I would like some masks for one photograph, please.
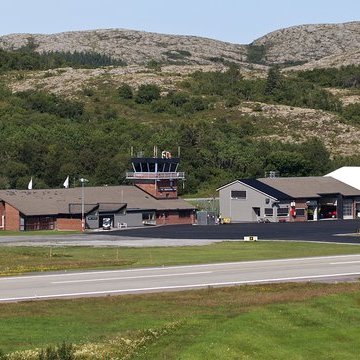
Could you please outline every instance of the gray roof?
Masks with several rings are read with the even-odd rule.
[[[84,195],[85,211],[89,211],[97,205],[101,208],[120,208],[122,204],[126,204],[128,210],[191,210],[195,207],[181,199],[170,199],[158,200],[135,186],[124,186],[84,187]],[[25,190],[0,190],[0,199],[8,203],[26,215],[45,215],[70,214],[70,204],[74,204],[78,206],[82,201],[82,187],[75,187],[77,188],[61,189]],[[74,213],[72,209],[71,213]]]
[[[97,203],[95,204],[84,204],[84,213],[88,213],[92,211],[97,210],[101,213],[111,212],[115,213],[126,207],[126,203]],[[78,203],[70,203],[69,206],[69,213],[74,214],[80,214],[82,211],[82,204]]]
[[[340,181],[330,177],[280,177],[276,178],[262,178],[257,180],[276,189],[294,198],[317,198],[322,195],[331,194],[340,194],[344,196],[360,196],[360,190],[352,187]]]

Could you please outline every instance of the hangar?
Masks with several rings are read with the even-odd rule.
[[[230,218],[232,222],[271,222],[314,221],[325,219],[352,219],[360,217],[360,190],[331,177],[271,177],[256,179],[244,179],[236,180],[219,188],[220,209],[221,217]]]

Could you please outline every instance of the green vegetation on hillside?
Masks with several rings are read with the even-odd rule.
[[[299,77],[316,84],[327,87],[359,88],[360,88],[360,66],[351,65],[346,67],[336,68],[326,68],[316,69],[308,71],[299,72],[298,75]]]
[[[143,151],[149,156],[154,146],[172,151],[181,147],[181,169],[187,173],[187,181],[182,192],[187,194],[212,195],[217,187],[236,178],[264,176],[265,171],[278,170],[282,176],[321,175],[336,165],[341,165],[346,159],[331,160],[328,152],[320,139],[311,139],[301,144],[267,140],[267,134],[272,125],[266,117],[240,114],[234,110],[243,101],[250,101],[320,109],[333,112],[354,124],[359,124],[358,104],[342,107],[338,98],[324,89],[317,78],[308,79],[304,74],[283,75],[278,68],[270,69],[267,78],[250,80],[242,77],[236,65],[230,64],[226,72],[196,72],[180,83],[178,89],[162,93],[163,89],[155,84],[140,85],[136,90],[126,83],[117,88],[110,83],[95,87],[88,87],[74,97],[68,98],[35,90],[11,94],[4,84],[0,86],[0,188],[26,188],[31,175],[34,180],[34,188],[59,187],[68,175],[73,180],[83,176],[87,177],[92,185],[112,185],[124,183],[125,171],[129,169],[130,151],[132,146],[136,152]],[[34,62],[40,55],[28,50],[27,54]],[[356,163],[360,160],[355,156],[352,161]]]
[[[249,44],[247,50],[247,61],[251,63],[262,64],[264,64],[266,59],[266,47],[263,45],[257,45]]]
[[[227,99],[231,97],[235,97],[241,100],[247,100],[263,102],[267,102],[292,106],[319,109],[330,111],[341,111],[341,103],[336,97],[315,84],[296,76],[292,76],[286,77],[280,73],[280,69],[276,67],[270,68],[267,78],[263,80],[260,79],[248,80],[243,79],[237,67],[233,65],[225,72],[195,72],[192,76],[192,81],[185,82],[183,86],[196,94],[218,96]]]

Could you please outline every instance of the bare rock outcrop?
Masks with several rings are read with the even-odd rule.
[[[121,29],[105,29],[101,30],[66,32],[48,35],[40,34],[13,34],[0,37],[0,48],[7,49],[17,49],[30,43],[35,45],[38,52],[53,52],[57,51],[70,52],[95,52],[107,55],[117,59],[123,59],[128,65],[139,64],[144,64],[151,60],[170,63],[193,64],[208,64],[225,61],[242,62],[246,60],[246,46],[193,36],[169,35],[154,33]]]
[[[123,60],[129,65],[144,65],[151,59],[162,63],[171,64],[206,65],[217,63],[235,62],[240,64],[257,63],[268,65],[292,63],[296,64],[309,62],[315,66],[332,66],[333,63],[340,64],[343,59],[348,64],[358,63],[360,43],[360,22],[350,22],[341,24],[326,24],[294,26],[272,32],[256,40],[249,45],[236,44],[195,36],[173,35],[122,29],[107,29],[66,32],[55,34],[11,34],[0,37],[0,48],[7,49],[17,49],[29,44],[34,45],[37,52],[53,52],[57,51],[72,52],[96,52]],[[323,58],[328,59],[320,65]]]
[[[264,62],[268,64],[293,63],[306,62],[316,60],[333,55],[340,55],[344,53],[349,53],[357,51],[360,47],[360,21],[352,22],[340,24],[329,24],[307,25],[295,26],[275,31],[268,34],[254,41],[251,45],[264,47]]]

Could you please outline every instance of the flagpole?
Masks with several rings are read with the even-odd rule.
[[[84,203],[84,186],[85,182],[88,182],[88,180],[84,178],[80,178],[79,181],[81,182],[82,186],[82,190],[81,195],[82,193],[81,201],[82,199],[81,206],[81,225],[83,233],[85,231],[85,227],[84,208],[85,204]]]

